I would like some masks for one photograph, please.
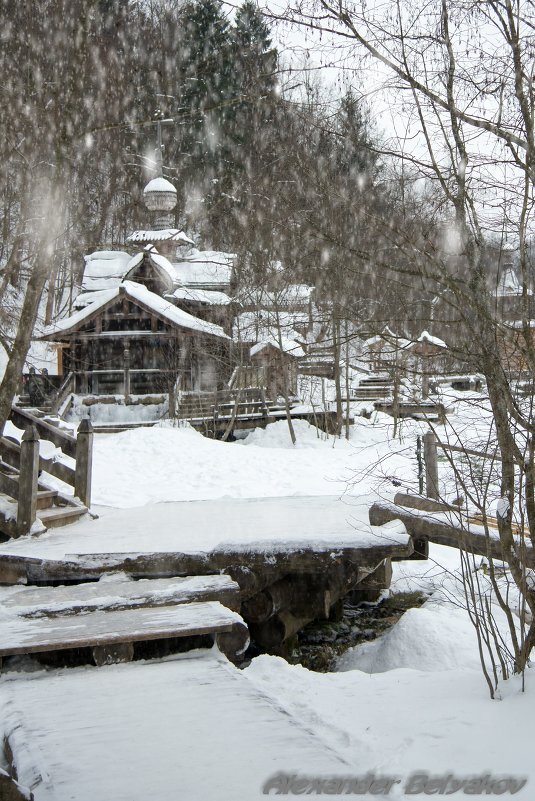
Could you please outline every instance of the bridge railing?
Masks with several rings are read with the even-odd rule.
[[[15,409],[11,417],[12,422],[25,429],[21,441],[8,436],[0,436],[0,491],[18,502],[16,525],[9,526],[15,536],[29,533],[36,519],[38,484],[39,472],[44,471],[73,487],[74,496],[88,509],[91,501],[93,432],[90,420],[83,420],[79,427],[77,437],[71,436],[25,411]],[[56,455],[48,457],[39,452],[40,432],[43,438],[52,441],[69,459],[64,461]]]

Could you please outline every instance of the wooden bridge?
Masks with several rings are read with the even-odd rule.
[[[262,388],[250,388],[248,389],[226,390],[213,393],[184,393],[177,404],[176,415],[178,419],[187,421],[190,425],[209,437],[231,439],[235,431],[258,427],[263,428],[270,424],[286,418],[287,412],[284,404],[267,400]],[[328,409],[316,409],[305,407],[295,398],[289,401],[289,413],[292,420],[301,419],[328,433],[333,433],[336,429],[336,412]]]
[[[256,689],[246,676],[211,648],[213,642],[231,661],[240,662],[251,635],[258,650],[287,655],[298,632],[309,620],[336,615],[344,595],[354,589],[366,598],[390,584],[390,560],[411,557],[412,541],[400,523],[374,528],[362,522],[362,506],[328,497],[233,500],[164,504],[132,510],[111,510],[89,525],[81,522],[43,538],[22,538],[0,545],[0,653],[5,673],[0,709],[8,769],[41,801],[88,801],[113,795],[114,801],[141,801],[155,792],[167,799],[179,787],[194,799],[261,798],[265,781],[278,770],[348,773],[346,763],[317,736]],[[26,653],[57,669],[30,674],[7,673],[12,658]],[[203,758],[225,766],[226,785],[206,779]],[[14,782],[0,775],[0,793],[9,791],[19,801],[25,796]],[[202,548],[194,546],[203,521],[213,536]],[[199,765],[198,782],[190,769],[192,762]],[[77,666],[92,661],[99,671]]]
[[[340,603],[349,591],[361,591],[366,598],[390,585],[390,559],[409,558],[413,550],[412,540],[401,523],[375,528],[354,518],[355,511],[359,509],[334,497],[204,501],[146,506],[136,510],[134,519],[131,510],[111,510],[90,524],[75,524],[44,539],[18,540],[0,546],[0,584],[53,585],[92,582],[118,571],[135,580],[228,576],[239,588],[239,609],[260,650],[283,655],[291,651],[297,633],[310,621],[338,614]],[[78,604],[87,613],[96,609],[85,588]],[[195,542],[204,527],[208,536],[195,549]],[[149,529],[151,548],[147,550]]]

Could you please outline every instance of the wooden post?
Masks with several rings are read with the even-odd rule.
[[[20,465],[17,522],[17,536],[28,534],[36,519],[37,497],[39,465],[39,436],[35,425],[29,425],[22,438],[20,454]]]
[[[437,445],[435,434],[430,430],[424,436],[424,456],[426,479],[426,496],[435,500],[439,500],[438,480]]]
[[[74,493],[86,507],[90,507],[91,499],[92,461],[93,437],[93,430],[91,422],[87,419],[83,419],[79,425],[76,443],[76,455],[75,482]]]
[[[417,436],[416,454],[418,469],[418,491],[420,495],[423,495],[424,489],[424,470],[422,452],[422,439],[420,435]]]
[[[124,345],[123,360],[124,382],[124,393],[125,401],[127,404],[130,393],[130,354],[129,341],[130,340],[126,339]]]
[[[168,386],[169,390],[168,395],[168,415],[170,419],[174,420],[177,415],[176,400],[175,389],[175,385],[171,379],[171,381]]]

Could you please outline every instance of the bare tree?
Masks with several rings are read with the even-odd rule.
[[[326,34],[367,70],[374,65],[374,89],[384,88],[385,99],[406,122],[402,136],[394,136],[382,148],[384,157],[398,164],[400,176],[408,165],[423,185],[432,186],[423,215],[400,213],[383,226],[375,250],[360,254],[376,269],[394,272],[399,279],[436,293],[448,293],[448,303],[455,307],[458,317],[454,339],[462,360],[485,375],[493,417],[495,436],[499,447],[501,510],[497,526],[503,555],[528,614],[523,617],[520,636],[506,598],[497,583],[494,589],[508,620],[514,651],[514,670],[523,671],[535,642],[535,597],[527,582],[523,540],[515,535],[513,521],[515,516],[525,524],[526,540],[535,546],[535,424],[532,397],[519,397],[517,375],[504,355],[504,342],[513,340],[525,374],[533,378],[535,363],[529,304],[530,290],[528,243],[533,223],[535,164],[535,95],[533,91],[534,7],[533,1],[508,0],[477,3],[472,0],[441,0],[423,7],[399,0],[393,5],[306,0],[286,11],[283,17]],[[520,307],[514,330],[496,316],[495,296],[490,292],[484,255],[486,246],[505,226],[508,235],[517,241],[521,287]],[[397,248],[397,264],[384,257],[390,246]]]

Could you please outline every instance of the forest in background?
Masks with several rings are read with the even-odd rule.
[[[242,4],[231,21],[219,1],[140,3],[135,0],[41,0],[32,3],[2,0],[4,25],[1,35],[2,114],[0,289],[24,286],[29,276],[39,271],[47,297],[46,319],[64,311],[65,290],[80,282],[84,254],[98,249],[122,247],[129,232],[147,225],[141,193],[154,165],[157,118],[163,119],[164,173],[178,188],[176,226],[185,228],[202,247],[237,253],[236,281],[257,284],[302,282],[317,286],[319,295],[343,317],[382,324],[396,316],[412,332],[429,313],[408,312],[413,281],[386,278],[384,264],[406,258],[398,233],[437,241],[443,220],[428,207],[425,220],[420,213],[423,192],[411,193],[411,177],[405,172],[403,182],[381,153],[379,130],[357,93],[350,86],[334,99],[332,91],[286,68],[279,58],[269,26],[253,1]],[[419,281],[417,298],[425,300],[425,287]],[[51,208],[55,230],[45,221]],[[2,339],[9,347],[9,325]],[[282,262],[283,271],[273,271],[275,262]]]

